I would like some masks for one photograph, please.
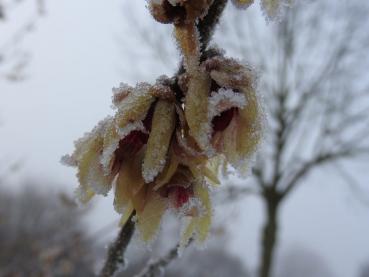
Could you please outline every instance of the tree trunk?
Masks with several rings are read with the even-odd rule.
[[[277,220],[279,208],[279,201],[268,197],[266,197],[265,202],[267,210],[266,211],[266,221],[263,228],[262,243],[261,256],[259,270],[259,277],[270,277],[271,275],[273,263],[275,244],[276,246],[276,238],[278,230],[278,224]]]

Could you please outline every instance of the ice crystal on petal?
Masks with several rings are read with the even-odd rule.
[[[244,94],[234,92],[232,89],[228,89],[222,88],[216,92],[212,92],[211,96],[209,99],[209,103],[208,114],[209,120],[212,120],[215,116],[219,115],[223,112],[233,107],[242,108],[246,105],[246,98]]]
[[[152,182],[157,175],[162,171],[165,165],[167,153],[175,126],[175,108],[174,103],[169,102],[162,100],[157,103],[153,117],[152,126],[152,130],[148,140],[146,154],[143,163],[143,177],[147,183]]]
[[[62,156],[60,161],[63,165],[68,166],[74,167],[77,166],[77,162],[73,156],[67,154],[63,156]]]
[[[125,127],[121,128],[118,129],[118,133],[120,137],[120,139],[122,139],[129,135],[132,131],[140,131],[144,133],[147,133],[147,131],[142,121],[140,120],[141,121],[137,121],[130,123],[128,123]]]

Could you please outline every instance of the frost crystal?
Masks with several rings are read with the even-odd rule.
[[[73,156],[67,154],[67,155],[62,156],[60,161],[63,165],[70,166],[72,167],[77,166],[77,162]]]
[[[212,92],[211,96],[209,99],[209,105],[208,112],[209,120],[210,120],[216,116],[221,114],[223,112],[233,107],[241,108],[245,107],[246,103],[246,98],[244,94],[239,93],[235,92],[231,89],[220,88],[217,92]]]
[[[122,139],[126,137],[128,135],[133,131],[140,131],[144,133],[147,133],[147,131],[142,121],[140,121],[142,120],[127,124],[125,127],[121,128],[118,129],[118,133],[120,137],[120,139]]]

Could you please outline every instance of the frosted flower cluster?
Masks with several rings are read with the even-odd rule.
[[[185,24],[195,20],[203,18],[206,14],[209,8],[214,1],[215,0],[152,0],[149,1],[151,13],[155,19],[162,23]],[[293,0],[260,0],[260,4],[263,11],[267,18],[273,20],[279,17],[284,7],[292,5]],[[250,7],[256,0],[232,0],[232,2],[237,8],[246,9]]]
[[[231,165],[240,171],[244,168],[257,147],[261,137],[261,110],[255,88],[255,78],[253,70],[233,59],[225,57],[222,51],[215,51],[201,60],[200,45],[196,24],[197,20],[205,15],[213,0],[152,0],[150,4],[151,11],[156,19],[163,23],[174,22],[176,38],[183,55],[185,71],[172,78],[160,75],[155,84],[140,83],[133,87],[123,84],[113,89],[112,105],[116,113],[99,122],[94,129],[75,142],[75,150],[71,155],[67,155],[62,159],[64,163],[77,168],[77,175],[80,185],[76,192],[80,201],[87,202],[96,195],[106,195],[113,189],[115,210],[122,215],[121,224],[125,223],[135,213],[135,223],[144,241],[150,241],[155,235],[165,212],[170,210],[187,219],[188,224],[184,230],[181,242],[185,244],[193,236],[200,242],[206,239],[211,226],[212,208],[209,193],[210,187],[219,185],[218,175],[220,166]],[[237,1],[244,4],[248,1]]]

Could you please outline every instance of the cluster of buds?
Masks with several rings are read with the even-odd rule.
[[[213,51],[208,55],[200,54],[199,40],[196,23],[204,17],[214,0],[152,0],[149,5],[153,15],[159,22],[175,24],[176,37],[183,54],[185,71],[172,78],[161,76],[154,85],[141,83],[134,87],[123,84],[113,90],[113,105],[116,110],[115,115],[104,119],[90,132],[76,142],[74,154],[64,157],[64,162],[79,169],[77,175],[80,184],[78,195],[81,202],[87,202],[96,194],[105,195],[114,188],[115,194],[114,205],[117,212],[122,214],[122,225],[135,213],[136,224],[144,241],[150,241],[157,231],[164,213],[169,209],[189,220],[183,235],[184,244],[194,235],[200,242],[205,240],[211,225],[212,211],[209,192],[211,187],[219,185],[218,175],[220,166],[230,165],[239,170],[243,169],[256,149],[261,136],[261,110],[255,88],[255,77],[251,68],[225,56],[219,51]],[[249,5],[252,1],[235,1],[239,5]]]
[[[165,24],[172,23],[178,25],[190,23],[202,18],[206,15],[209,8],[213,2],[219,0],[150,0],[150,9],[153,16],[157,21]],[[270,19],[274,19],[280,15],[283,7],[291,5],[293,0],[260,0],[261,7],[266,16]],[[232,0],[232,2],[237,8],[246,9],[250,7],[254,2],[254,0]]]

